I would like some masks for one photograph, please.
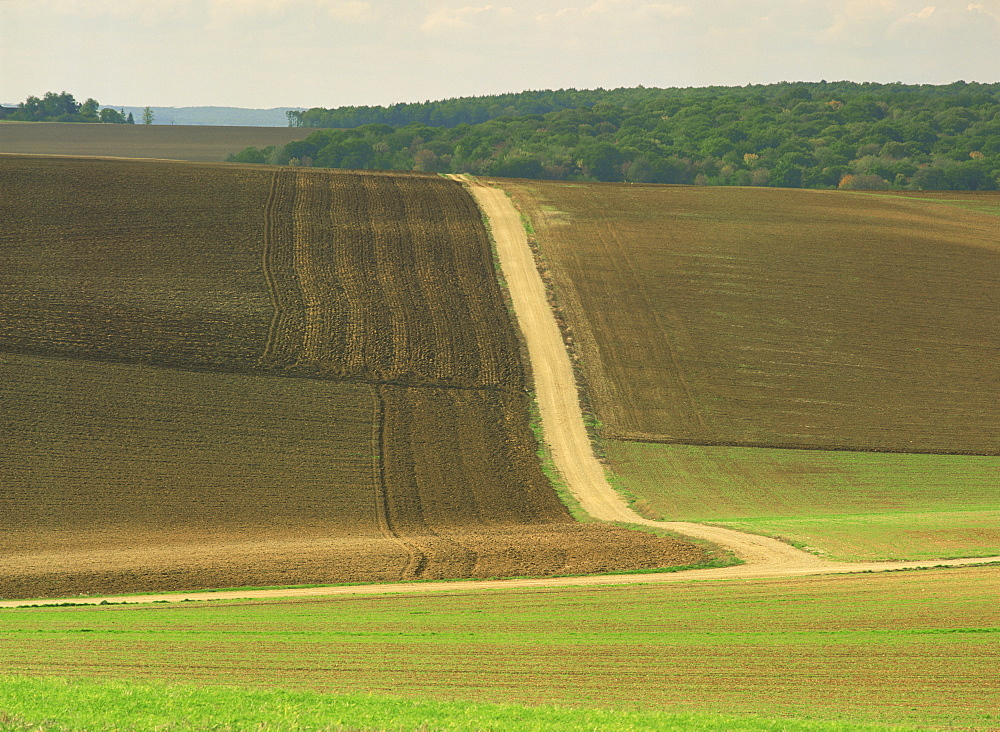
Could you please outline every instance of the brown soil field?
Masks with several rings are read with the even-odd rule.
[[[0,351],[245,372],[260,358],[265,346],[273,310],[261,264],[265,208],[272,171],[184,163],[0,156],[0,196],[4,203],[4,226],[0,236]]]
[[[663,442],[880,451],[1000,454],[994,406],[1000,401],[1000,300],[1000,242],[997,238],[996,197],[958,194],[903,197],[811,191],[503,181],[532,223],[587,390],[605,437]]]
[[[13,157],[0,158],[0,192],[5,203],[0,306],[0,350],[239,372],[259,370],[288,374],[397,383],[524,390],[516,334],[503,307],[479,210],[457,184],[431,175],[388,175],[162,162]]]
[[[250,146],[261,148],[303,139],[308,133],[299,128],[147,125],[0,122],[0,150],[4,153],[170,159],[197,162],[222,162],[227,156]]]
[[[574,524],[539,468],[516,336],[494,275],[490,245],[479,211],[459,184],[433,176],[363,174],[179,163],[0,156],[0,186],[6,224],[0,235],[0,475],[0,596],[20,597],[232,586],[563,574],[697,563],[705,551],[686,543],[612,527]]]

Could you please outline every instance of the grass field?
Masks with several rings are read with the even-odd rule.
[[[8,610],[1,611],[0,637],[7,674],[156,683],[230,684],[261,689],[311,690],[333,695],[367,693],[431,702],[506,703],[694,715],[743,714],[858,723],[888,723],[969,729],[996,729],[1000,704],[1000,681],[996,673],[1000,624],[995,567],[897,573],[619,587],[540,589],[498,592],[470,590],[438,596],[396,596]],[[34,703],[32,720],[66,713]],[[301,713],[303,703],[287,697],[283,710]]]
[[[703,550],[671,539],[573,522],[538,465],[517,338],[504,305],[482,216],[459,184],[431,175],[388,175],[171,162],[6,156],[0,156],[0,190],[5,206],[0,242],[0,440],[0,557],[0,593],[10,597],[232,586],[567,573],[698,563]]]
[[[995,214],[974,209],[995,210],[996,195],[946,193],[944,202],[918,197],[869,196],[839,192],[553,183],[504,183],[531,221],[605,437],[679,443],[850,449],[867,451],[1000,453],[995,407],[1000,399],[1000,298],[1000,245]]]
[[[203,126],[88,124],[76,123],[38,123],[0,122],[0,147],[5,153],[169,159],[197,162],[222,162],[227,156],[250,146],[261,148],[303,139],[304,134],[300,129],[290,128]]]
[[[607,458],[624,492],[640,498],[641,508],[654,517],[716,523],[752,532],[778,536],[848,561],[940,558],[1000,555],[1000,457],[990,456],[905,454],[652,444],[607,440]]]
[[[659,732],[881,732],[911,729],[907,727],[698,713],[685,714],[651,711],[633,711],[483,703],[430,701],[368,695],[338,695],[278,689],[244,689],[218,686],[146,684],[0,676],[0,724],[4,730],[29,730],[33,732],[127,730],[134,732],[173,730],[239,729],[268,730],[342,730],[371,729],[483,731],[488,730],[558,730],[568,732],[591,732],[596,729],[612,729],[627,732],[650,729]]]

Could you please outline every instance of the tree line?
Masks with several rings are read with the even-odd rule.
[[[315,108],[303,111],[286,112],[291,127],[352,128],[372,124],[386,124],[391,126],[424,125],[438,127],[454,127],[461,124],[474,125],[500,117],[545,114],[562,109],[574,109],[593,106],[601,101],[625,103],[642,96],[645,91],[643,87],[609,90],[583,90],[569,89],[534,91],[485,96],[456,98],[418,103],[400,103],[388,106],[346,106],[333,109]]]
[[[47,92],[41,97],[29,96],[25,101],[20,103],[14,111],[6,115],[5,119],[16,121],[135,124],[134,114],[111,108],[103,108],[97,100],[90,98],[79,104],[73,95],[64,91],[59,93]],[[153,110],[147,106],[143,113],[143,123],[148,125],[153,123]]]
[[[347,129],[318,129],[283,147],[248,148],[228,158],[233,161],[360,169],[415,170],[544,179],[826,188],[881,188],[995,190],[1000,186],[1000,84],[957,83],[936,86],[823,81],[730,87],[671,89],[559,90],[389,106],[299,112],[302,126],[320,119]],[[462,115],[474,119],[499,114],[483,121],[451,123]]]

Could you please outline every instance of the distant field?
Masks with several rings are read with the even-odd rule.
[[[277,127],[242,127],[57,123],[0,122],[0,152],[6,153],[170,159],[197,162],[221,162],[229,155],[250,146],[262,148],[271,145],[281,145],[306,137],[301,129]]]
[[[1000,457],[989,456],[901,454],[653,444],[609,440],[606,446],[608,460],[619,480],[620,487],[640,500],[642,508],[661,518],[717,523],[740,529],[783,537],[844,560],[886,560],[986,556],[1000,554]]]
[[[915,203],[931,201],[942,204],[955,206],[982,213],[1000,215],[1000,192],[992,191],[978,191],[974,192],[960,191],[884,191],[880,192],[867,192],[859,195],[876,195],[893,198],[906,199],[915,199]]]
[[[153,683],[236,684],[249,687],[320,691],[331,694],[374,693],[428,702],[540,704],[670,714],[756,714],[776,718],[769,729],[784,729],[782,717],[853,723],[877,722],[941,728],[994,729],[1000,722],[1000,677],[996,674],[1000,625],[995,567],[891,573],[619,587],[478,591],[474,588],[442,595],[321,598],[255,602],[207,602],[156,605],[1,610],[0,629],[5,673]],[[285,696],[285,714],[304,714],[318,707]],[[147,714],[176,696],[155,693]],[[41,712],[47,695],[24,700]],[[53,698],[51,717],[63,716]],[[613,719],[590,727],[615,728]]]
[[[515,333],[504,306],[481,216],[462,186],[432,175],[386,175],[164,162],[0,156],[0,188],[5,220],[0,235],[0,489],[0,596],[28,596],[224,586],[570,573],[697,563],[704,552],[690,545],[648,534],[574,523],[539,467]]]
[[[580,366],[605,437],[665,442],[912,452],[960,452],[1000,455],[996,410],[1000,395],[1000,241],[997,237],[997,195],[946,193],[930,196],[867,195],[796,190],[573,184],[534,181],[504,183],[531,221],[580,358]]]

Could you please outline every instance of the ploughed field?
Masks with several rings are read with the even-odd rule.
[[[843,559],[899,559],[992,555],[1000,548],[1000,432],[995,412],[1000,399],[1000,194],[943,192],[864,194],[847,192],[502,181],[528,218],[602,442],[603,454],[635,508],[652,518],[713,522],[790,539]]]
[[[994,414],[1000,394],[1000,245],[997,216],[922,199],[796,190],[563,184],[534,181],[509,186],[533,222],[579,354],[590,395],[608,437],[663,442],[908,452],[1000,454],[1000,434]],[[996,203],[995,193],[978,198]]]
[[[672,539],[572,521],[539,468],[517,338],[505,308],[480,212],[459,184],[433,176],[338,172],[162,162],[1,156],[0,178],[4,225],[0,235],[0,502],[0,596],[12,597],[228,586],[553,574],[667,566],[701,561],[703,551]]]
[[[0,150],[7,153],[171,159],[198,162],[222,162],[228,155],[250,146],[262,148],[272,145],[283,145],[303,138],[303,132],[296,128],[238,127],[232,126],[134,125],[69,123],[1,122],[0,127]]]

